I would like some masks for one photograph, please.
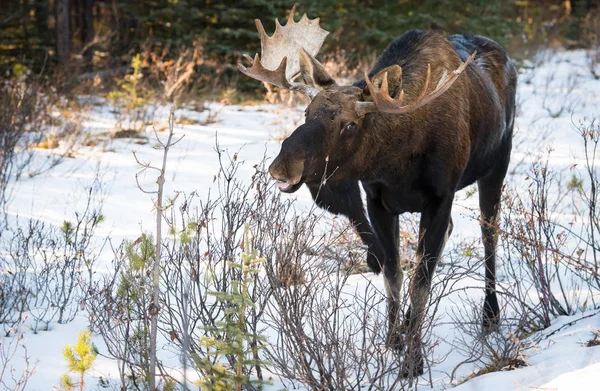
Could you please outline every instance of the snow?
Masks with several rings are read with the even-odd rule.
[[[460,391],[475,390],[495,391],[506,390],[596,390],[600,379],[600,347],[586,347],[586,342],[591,338],[593,330],[600,325],[600,314],[593,312],[582,316],[594,315],[548,337],[543,339],[529,348],[526,353],[528,366],[517,370],[496,372],[477,377],[455,388]],[[557,330],[563,325],[581,319],[582,314],[569,317],[560,317],[555,320],[553,326],[539,333],[541,336],[548,335]]]
[[[92,183],[98,175],[105,193],[97,199],[103,203],[104,221],[96,232],[97,240],[110,236],[113,243],[137,238],[141,232],[152,230],[154,219],[151,197],[139,191],[134,178],[139,169],[130,151],[135,150],[142,161],[161,161],[162,152],[153,148],[156,143],[151,132],[146,132],[148,143],[139,146],[134,139],[117,139],[92,147],[79,147],[73,156],[45,174],[17,182],[8,211],[11,223],[28,218],[35,218],[59,226],[81,208],[86,199],[83,187]],[[587,70],[585,52],[581,51],[552,51],[534,70],[520,76],[516,133],[509,184],[525,190],[524,169],[549,147],[553,149],[549,164],[551,168],[561,170],[584,162],[581,152],[581,141],[572,128],[580,118],[600,116],[600,81],[594,80]],[[278,153],[280,136],[293,130],[303,119],[303,108],[289,108],[276,105],[232,106],[210,103],[207,110],[200,112],[187,108],[177,110],[176,117],[192,119],[193,125],[176,125],[176,134],[185,134],[184,139],[170,151],[167,167],[166,195],[197,190],[201,197],[207,193],[219,168],[215,151],[216,145],[245,161],[239,176],[248,177],[254,172],[252,166],[265,155],[271,158]],[[592,338],[592,331],[600,326],[600,314],[589,311],[555,319],[551,327],[529,337],[524,355],[529,366],[510,371],[495,372],[476,377],[456,386],[457,390],[576,390],[596,389],[600,383],[600,347],[586,347],[585,343]],[[47,390],[59,385],[59,377],[68,371],[62,355],[63,345],[75,343],[78,331],[87,328],[87,319],[80,313],[73,322],[65,325],[52,324],[50,330],[37,333],[27,332],[25,343],[32,360],[38,362],[36,371],[28,385],[27,390]],[[465,364],[458,372],[457,381],[449,385],[449,373],[464,358],[451,345],[457,330],[448,323],[435,329],[434,334],[441,342],[434,355],[441,357],[448,354],[444,362],[431,368],[435,390],[450,387],[467,378],[476,368]],[[477,196],[467,196],[468,188],[457,195],[453,211],[454,229],[447,248],[463,239],[479,240],[480,233],[477,221]],[[116,119],[108,103],[93,97],[79,97],[83,100],[95,101],[82,123],[89,134],[98,135],[113,129]],[[115,363],[100,356],[87,378],[87,389],[94,389],[98,377],[118,379]],[[384,293],[382,278],[367,274],[349,279],[349,291],[369,280]],[[160,106],[152,108],[157,125],[165,125],[169,108]],[[297,198],[299,205],[311,206],[309,190],[303,188],[291,197]],[[454,295],[443,299],[442,312],[459,305],[460,298]],[[111,253],[105,249],[100,259],[100,271],[110,267]],[[148,188],[154,185],[154,174],[140,176],[141,187]],[[482,289],[469,292],[470,299],[481,302]],[[479,278],[460,282],[466,286],[483,286]],[[217,122],[201,125],[211,114],[216,114]],[[12,362],[18,370],[23,364],[20,356]],[[426,378],[419,381],[419,390],[428,388]],[[96,336],[94,340],[102,353],[102,340]],[[568,105],[560,116],[553,118],[563,105]],[[40,160],[49,152],[39,150]],[[280,389],[278,380],[271,389]],[[566,213],[565,220],[573,217]]]

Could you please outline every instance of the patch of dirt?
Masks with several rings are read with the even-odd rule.
[[[111,138],[115,139],[122,138],[147,139],[146,138],[146,136],[140,132],[136,130],[130,129],[121,129],[111,133]]]
[[[524,367],[530,366],[527,362],[522,359],[518,358],[512,358],[510,359],[502,360],[502,363],[492,363],[481,369],[473,373],[467,377],[457,383],[457,385],[463,384],[468,381],[474,378],[487,374],[500,371],[510,371]]]
[[[178,118],[176,122],[180,125],[193,125],[200,124],[200,121],[196,119],[187,117],[185,116],[181,116],[183,117]]]
[[[587,340],[586,347],[591,347],[600,346],[600,330],[595,330],[591,333],[593,333],[593,338],[588,341]]]

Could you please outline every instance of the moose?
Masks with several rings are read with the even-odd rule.
[[[423,363],[421,329],[434,271],[453,228],[451,212],[456,191],[477,182],[481,216],[480,221],[485,257],[485,295],[483,307],[483,331],[489,332],[498,328],[499,308],[495,286],[497,227],[502,189],[510,158],[512,143],[517,75],[515,67],[501,46],[489,38],[472,34],[459,34],[446,37],[437,32],[426,30],[411,30],[394,39],[382,53],[364,79],[348,86],[338,85],[315,58],[328,33],[320,27],[318,18],[311,20],[305,14],[299,22],[294,21],[295,5],[284,27],[277,20],[275,34],[268,36],[259,19],[255,20],[261,43],[261,57],[244,56],[252,65],[237,64],[241,72],[257,80],[307,95],[311,100],[305,112],[305,122],[283,141],[280,152],[268,169],[281,192],[294,193],[305,183],[316,204],[334,214],[346,215],[367,248],[367,264],[374,273],[383,272],[387,296],[389,325],[386,344],[395,349],[407,349],[401,375],[411,377],[423,374]],[[400,294],[403,278],[399,262],[399,214],[420,212],[420,219],[416,269],[410,283],[410,304],[404,320],[400,321]],[[366,212],[361,196],[359,181],[366,195]]]

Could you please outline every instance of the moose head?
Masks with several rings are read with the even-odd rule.
[[[294,22],[295,4],[291,11],[286,25],[282,26],[277,19],[275,33],[269,38],[260,20],[255,21],[260,38],[262,57],[256,54],[254,58],[244,55],[251,65],[248,69],[242,64],[237,64],[241,72],[255,79],[288,90],[302,93],[312,99],[305,112],[305,123],[296,129],[283,143],[279,154],[270,166],[269,171],[281,191],[291,193],[299,189],[302,184],[319,183],[334,175],[347,178],[363,167],[361,160],[364,154],[358,153],[364,145],[362,141],[373,123],[371,114],[400,114],[412,112],[434,100],[448,90],[474,57],[475,53],[451,73],[443,69],[438,71],[436,87],[431,88],[432,71],[429,63],[420,92],[412,89],[407,94],[403,88],[402,68],[398,65],[389,66],[377,72],[372,78],[365,72],[365,87],[338,85],[328,73],[322,64],[314,57],[321,47],[328,33],[320,27],[318,18],[310,20],[305,13],[299,23]],[[303,82],[292,81],[299,74]]]

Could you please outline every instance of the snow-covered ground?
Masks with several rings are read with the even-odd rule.
[[[115,244],[124,239],[135,239],[144,231],[152,230],[154,218],[152,199],[138,189],[134,175],[140,170],[130,151],[135,150],[143,161],[160,162],[162,152],[154,148],[153,134],[148,132],[148,143],[140,145],[136,139],[115,139],[106,144],[80,148],[60,165],[44,175],[18,181],[9,210],[9,218],[36,218],[59,226],[87,201],[82,187],[92,183],[98,174],[104,184],[103,222],[95,233],[98,240],[110,236]],[[511,174],[507,181],[522,189],[526,188],[522,170],[538,155],[551,147],[550,167],[559,170],[583,163],[581,140],[573,130],[572,122],[584,117],[600,117],[600,81],[594,80],[587,69],[584,51],[549,53],[541,65],[521,76],[518,92],[518,113]],[[254,173],[253,165],[265,154],[273,158],[279,150],[278,137],[292,130],[303,118],[303,109],[271,105],[249,106],[225,106],[212,102],[208,110],[200,112],[184,108],[177,111],[176,118],[189,118],[196,124],[176,125],[176,134],[185,134],[185,138],[170,151],[167,169],[166,194],[172,194],[176,191],[197,191],[201,197],[207,193],[219,168],[215,150],[216,141],[220,148],[239,153],[239,159],[244,160],[240,177]],[[597,390],[600,383],[600,347],[585,347],[594,329],[600,328],[600,314],[589,311],[555,319],[551,327],[530,337],[523,355],[529,367],[483,375],[457,385],[460,390]],[[75,343],[78,331],[86,329],[88,320],[80,313],[73,322],[65,325],[52,324],[49,331],[26,333],[25,343],[32,361],[38,361],[36,372],[27,386],[27,390],[47,390],[59,385],[60,376],[68,371],[62,355],[63,345]],[[476,216],[478,199],[467,189],[458,194],[453,211],[454,233],[447,248],[465,238],[479,238],[480,231]],[[436,390],[451,387],[448,383],[453,368],[464,359],[452,346],[454,334],[460,331],[446,325],[434,331],[442,337],[436,355],[449,354],[442,363],[431,368]],[[95,98],[84,97],[80,99],[96,102],[85,115],[84,125],[87,132],[98,135],[113,130],[116,119],[109,106]],[[98,377],[117,378],[116,364],[107,359],[99,358],[87,378],[87,389],[95,389]],[[366,279],[371,280],[384,291],[382,279],[368,274],[350,279],[350,284],[359,284]],[[300,205],[311,205],[310,193],[304,188],[291,196],[297,198]],[[166,125],[169,108],[159,107],[154,112],[155,121]],[[456,384],[471,374],[475,368],[465,364],[458,372]],[[99,263],[100,272],[110,266],[110,251],[104,251]],[[142,185],[153,185],[155,176],[140,177]],[[457,301],[448,299],[442,305],[442,311],[457,305]],[[216,115],[216,123],[200,125],[212,114]],[[15,357],[13,363],[17,369],[22,368],[21,357]],[[103,346],[100,337],[93,339],[102,353]],[[477,301],[482,295],[482,290],[472,293],[472,298]],[[426,388],[427,380],[419,381]],[[49,153],[40,149],[39,155]]]

